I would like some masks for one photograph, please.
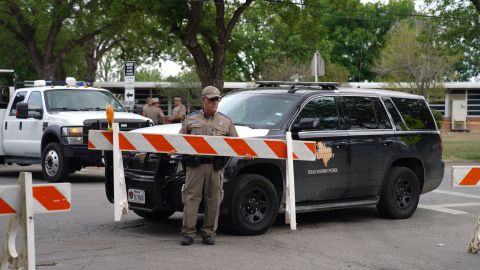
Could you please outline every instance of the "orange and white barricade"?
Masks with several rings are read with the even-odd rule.
[[[88,148],[94,150],[113,150],[115,209],[115,221],[119,221],[121,215],[128,212],[128,205],[126,193],[121,151],[133,151],[163,153],[170,153],[174,152],[178,154],[243,157],[248,155],[254,158],[287,159],[286,200],[286,220],[290,225],[292,230],[296,230],[294,181],[293,176],[293,160],[307,160],[314,161],[317,157],[317,147],[316,142],[291,140],[291,134],[287,132],[287,140],[266,139],[258,138],[246,138],[215,136],[206,136],[179,134],[148,134],[136,132],[121,132],[118,128],[118,123],[113,123],[113,132],[96,130],[90,130],[88,138]]]
[[[70,183],[66,183],[39,185],[32,185],[32,177],[30,172],[21,172],[19,178],[19,185],[5,186],[0,186],[0,215],[11,215],[7,225],[5,236],[0,255],[0,270],[13,269],[26,269],[30,270],[35,269],[35,249],[34,226],[34,214],[45,213],[70,211],[71,205],[71,187]],[[16,236],[19,229],[23,230],[23,241],[21,250],[18,252],[16,246]]]
[[[452,187],[480,187],[480,167],[464,166],[452,166]],[[473,238],[469,244],[468,251],[472,253],[478,253],[480,250],[480,215],[476,222],[476,226],[474,232]]]

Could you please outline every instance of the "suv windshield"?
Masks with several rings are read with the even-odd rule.
[[[45,91],[45,98],[46,108],[48,112],[65,111],[104,111],[107,105],[112,105],[115,111],[120,112],[124,112],[125,110],[118,100],[108,91],[104,91],[88,89],[57,89]]]
[[[297,104],[299,97],[292,95],[277,95],[259,94],[241,92],[238,93],[227,95],[221,99],[218,110],[232,119],[235,124],[238,125],[248,126],[254,128],[278,129],[290,110]]]

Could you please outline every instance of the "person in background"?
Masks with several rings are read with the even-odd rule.
[[[151,105],[151,99],[152,98],[148,97],[146,98],[146,102],[144,106],[143,107],[143,111],[142,115],[145,116],[145,113],[148,107],[149,108]]]
[[[217,228],[220,205],[223,198],[223,182],[224,166],[227,160],[225,157],[197,156],[184,155],[184,159],[186,166],[186,178],[184,190],[182,192],[182,201],[184,205],[183,214],[183,222],[181,232],[182,236],[181,245],[191,245],[195,236],[198,210],[200,203],[203,199],[205,208],[203,225],[201,229],[202,242],[207,245],[215,245],[215,233]],[[215,86],[206,86],[202,92],[202,110],[192,113],[186,117],[182,124],[180,134],[204,135],[215,136],[227,136],[238,137],[237,132],[233,122],[231,119],[217,111],[220,98],[220,92]]]
[[[174,123],[180,123],[185,119],[186,115],[186,108],[182,103],[182,98],[180,97],[174,97],[174,104],[175,106],[172,110],[171,122]]]
[[[165,117],[163,111],[160,106],[160,100],[157,98],[151,98],[150,101],[151,105],[147,107],[144,113],[144,116],[150,118],[155,124],[156,125],[165,124]]]

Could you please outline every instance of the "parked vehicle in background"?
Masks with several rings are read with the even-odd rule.
[[[107,105],[112,105],[116,114],[115,120],[119,123],[122,130],[129,130],[151,126],[151,120],[136,114],[127,113],[125,109],[119,102],[108,90],[77,85],[75,78],[67,78],[67,83],[60,86],[47,86],[46,80],[35,80],[33,87],[16,89],[6,108],[0,110],[4,114],[2,118],[2,128],[0,134],[0,162],[10,164],[15,163],[19,165],[41,164],[44,177],[50,182],[67,181],[69,174],[79,170],[86,166],[103,166],[103,156],[101,151],[88,151],[87,146],[88,129],[107,129],[105,109]]]
[[[265,82],[255,89],[233,91],[222,97],[218,110],[233,120],[241,137],[258,137],[284,139],[286,131],[291,131],[294,139],[315,141],[317,145],[317,161],[294,161],[296,210],[301,213],[315,211],[375,205],[383,216],[395,219],[409,218],[416,210],[420,194],[433,190],[439,186],[443,177],[442,142],[433,116],[423,97],[399,92],[380,90],[365,90],[338,88],[334,84],[324,83],[311,84],[274,82]],[[258,159],[250,160],[234,157],[229,159],[225,169],[224,188],[225,193],[221,208],[222,220],[220,224],[239,234],[251,235],[264,233],[273,223],[278,213],[285,212],[285,160]],[[165,219],[176,211],[182,211],[181,192],[185,179],[185,173],[180,156],[169,156],[164,154],[125,152],[123,156],[129,205],[134,212],[147,219]],[[178,133],[181,124],[173,124],[140,129],[131,132],[154,133]],[[108,200],[113,201],[111,154],[107,155],[106,174],[106,189]]]

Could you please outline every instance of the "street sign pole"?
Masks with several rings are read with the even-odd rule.
[[[135,62],[133,61],[126,61],[125,64],[125,88],[124,101],[124,105],[130,109],[130,110],[134,107],[135,101],[135,91],[134,87],[135,81]]]

